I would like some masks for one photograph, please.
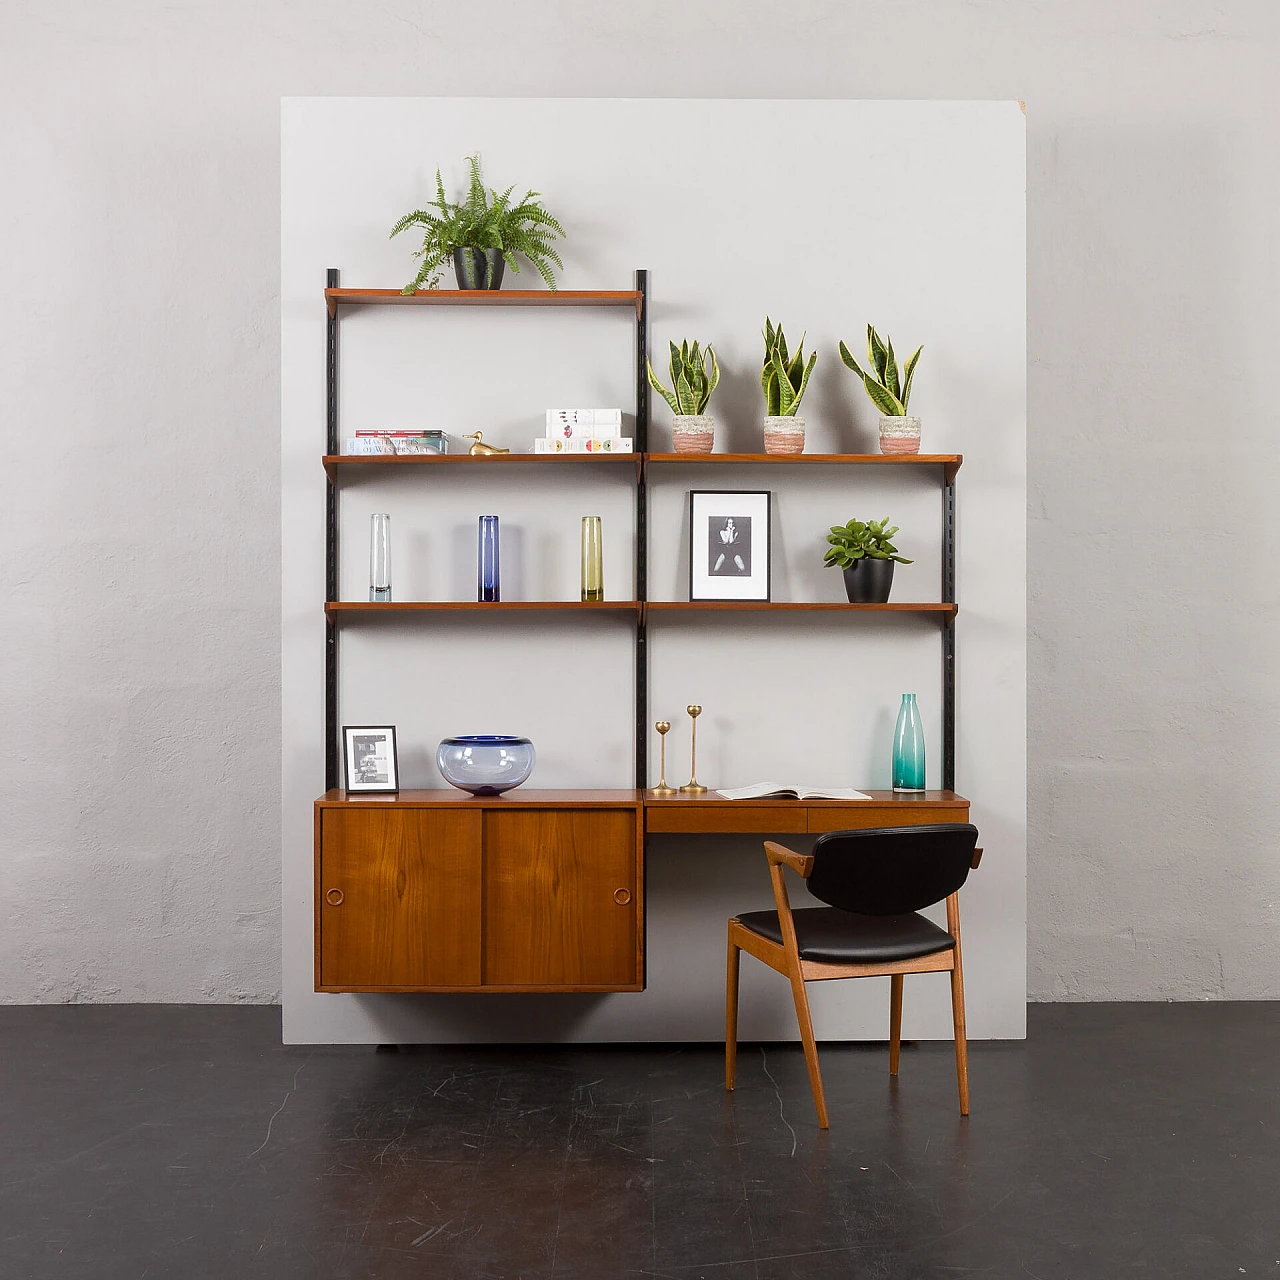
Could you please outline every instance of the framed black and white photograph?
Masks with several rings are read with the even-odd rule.
[[[353,793],[393,793],[398,791],[398,766],[395,727],[344,726],[343,733],[346,782],[347,791]]]
[[[690,601],[769,601],[771,591],[770,491],[690,491]]]

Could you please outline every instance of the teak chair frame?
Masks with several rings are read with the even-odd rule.
[[[961,1116],[969,1116],[968,1072],[958,890],[946,896],[947,931],[955,941],[955,948],[912,959],[870,964],[834,964],[801,959],[785,877],[787,867],[806,880],[813,870],[814,856],[799,854],[771,840],[764,843],[783,942],[779,945],[746,928],[736,917],[729,920],[726,989],[726,1091],[735,1088],[740,955],[743,950],[790,980],[819,1127],[830,1128],[805,982],[889,975],[891,979],[889,1072],[896,1078],[900,1061],[903,976],[909,973],[950,972],[958,1092]],[[982,848],[974,848],[970,867],[977,869],[982,855]]]

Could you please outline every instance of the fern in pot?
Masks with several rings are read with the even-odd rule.
[[[720,375],[715,355],[710,343],[703,349],[696,340],[691,345],[686,339],[678,348],[674,342],[669,342],[671,390],[663,385],[649,363],[648,378],[651,387],[661,395],[673,411],[673,432],[674,450],[678,453],[711,453],[714,445],[715,420],[705,412]]]
[[[761,384],[765,399],[764,441],[766,453],[777,455],[800,454],[804,450],[805,422],[797,414],[817,358],[817,352],[812,353],[806,363],[804,355],[804,335],[794,355],[789,354],[782,326],[773,327],[768,316],[764,333],[765,350],[761,376]]]
[[[832,526],[826,540],[830,545],[824,556],[824,565],[842,569],[848,601],[852,603],[886,603],[891,593],[895,563],[913,563],[899,555],[891,539],[898,531],[898,526],[888,527],[888,518],[881,520],[862,521],[852,518],[845,526]]]
[[[528,190],[522,199],[513,203],[514,186],[501,193],[484,188],[477,154],[468,158],[470,174],[467,196],[461,204],[448,201],[438,168],[436,197],[426,210],[417,210],[402,217],[390,233],[392,238],[414,225],[423,231],[423,246],[414,254],[422,261],[416,277],[401,292],[408,295],[422,288],[438,289],[441,270],[452,259],[459,289],[494,290],[501,288],[505,266],[519,274],[518,254],[530,262],[552,292],[557,291],[552,266],[564,267],[554,247],[554,238],[565,236],[560,223],[541,205],[536,191]]]
[[[882,414],[879,425],[881,452],[885,454],[914,454],[920,451],[921,423],[920,417],[908,415],[907,410],[913,377],[923,347],[918,347],[899,370],[891,339],[881,340],[873,326],[867,325],[867,360],[869,369],[865,371],[860,367],[843,341],[838,344],[842,361],[861,379],[869,397]]]

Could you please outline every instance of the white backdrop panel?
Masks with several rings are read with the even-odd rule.
[[[766,313],[820,353],[805,409],[811,451],[875,451],[876,413],[835,352],[841,336],[856,348],[867,319],[905,350],[926,344],[910,407],[924,418],[925,450],[966,454],[959,480],[957,787],[970,798],[988,857],[963,896],[970,1033],[980,1038],[1023,1035],[1025,990],[1025,182],[1023,119],[1015,103],[444,99],[285,99],[282,112],[283,950],[285,1040],[297,1042],[524,1040],[712,1040],[722,1034],[724,919],[770,900],[755,838],[658,838],[649,846],[647,991],[599,997],[369,997],[318,995],[312,990],[311,803],[323,787],[323,577],[324,268],[338,266],[346,286],[399,286],[412,276],[411,243],[386,239],[395,218],[429,198],[437,162],[454,190],[477,149],[491,185],[535,186],[567,227],[563,288],[630,288],[635,267],[651,271],[651,346],[660,361],[668,338],[714,341],[725,374],[714,404],[720,450],[760,450],[759,335]],[[891,731],[901,692],[917,691],[925,718],[931,787],[940,785],[940,648],[935,624],[913,618],[732,616],[652,618],[650,719],[671,718],[670,775],[688,769],[685,703],[700,701],[699,780],[729,787],[769,777],[854,786],[887,785]],[[524,731],[539,747],[533,786],[629,786],[632,774],[631,624],[618,619],[502,622],[477,618],[354,625],[343,630],[342,719],[398,724],[404,786],[440,786],[432,748],[447,732]],[[341,320],[340,433],[377,425],[484,431],[493,442],[527,450],[547,406],[633,405],[632,322],[623,312],[366,309]],[[341,507],[341,596],[365,598],[369,512],[393,513],[396,598],[469,599],[473,589],[475,516],[501,515],[506,598],[575,597],[579,516],[603,515],[608,596],[629,597],[635,530],[625,466],[582,475],[520,468],[460,476],[375,476],[344,486]],[[839,576],[820,567],[825,527],[852,516],[888,516],[903,529],[894,599],[938,599],[940,504],[935,478],[873,468],[651,468],[650,597],[686,598],[689,488],[773,490],[775,600],[842,599]],[[819,985],[813,995],[820,1038],[885,1038],[883,983]],[[744,1037],[795,1038],[787,986],[744,961]],[[924,1039],[950,1035],[945,980],[925,977],[908,984],[903,1034]],[[654,397],[651,448],[669,446],[670,413]],[[694,166],[669,141],[674,136],[704,138]],[[527,269],[508,284],[533,286]]]

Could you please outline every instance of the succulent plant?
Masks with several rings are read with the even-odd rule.
[[[839,344],[839,352],[842,360],[862,381],[869,397],[885,417],[906,417],[913,376],[923,347],[918,347],[902,367],[901,379],[891,340],[882,341],[873,326],[868,323],[867,330],[868,364],[875,374],[859,367],[843,340]]]
[[[469,156],[470,177],[467,198],[459,205],[448,200],[437,168],[437,193],[428,210],[417,210],[400,218],[390,234],[392,238],[413,225],[421,226],[425,233],[422,247],[414,254],[423,261],[416,277],[401,292],[410,294],[426,284],[431,288],[438,287],[438,272],[456,248],[497,249],[513,272],[521,271],[514,254],[521,254],[532,263],[552,293],[557,289],[551,266],[564,267],[553,245],[553,237],[565,234],[559,222],[548,213],[537,198],[541,194],[530,189],[519,202],[512,204],[513,186],[502,193],[486,189],[481,178],[478,155]]]
[[[694,416],[703,414],[718,383],[720,374],[713,349],[710,344],[701,349],[697,340],[690,345],[686,339],[678,348],[674,342],[670,341],[670,375],[673,388],[669,390],[659,380],[650,363],[648,367],[648,379],[652,388],[662,396],[677,416]]]
[[[817,352],[811,354],[806,365],[804,357],[804,334],[795,356],[789,356],[782,325],[774,328],[767,316],[764,333],[765,352],[761,375],[761,383],[766,402],[767,416],[794,416],[798,410],[817,358]]]
[[[878,521],[863,521],[851,519],[845,526],[832,526],[826,540],[831,545],[824,556],[824,566],[849,569],[860,559],[892,560],[898,563],[909,564],[913,562],[900,556],[891,539],[898,531],[897,525],[887,529],[888,518]]]

